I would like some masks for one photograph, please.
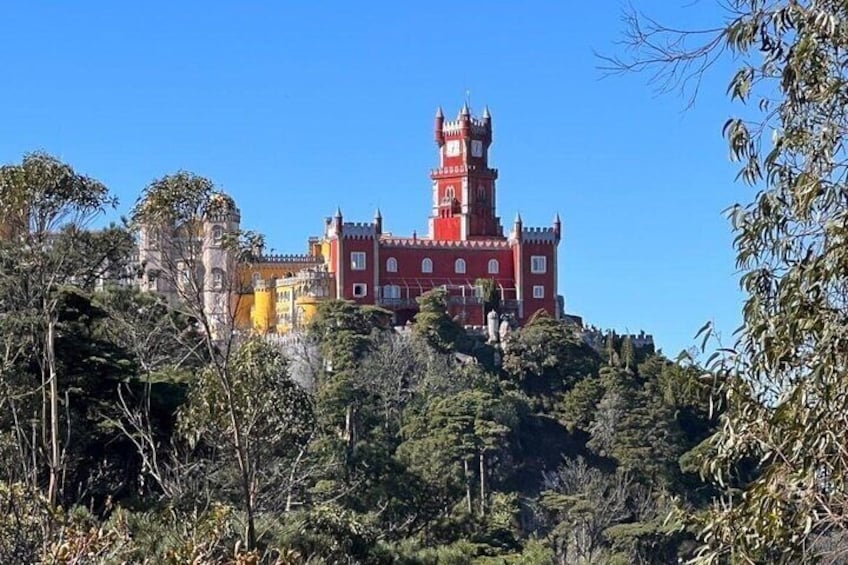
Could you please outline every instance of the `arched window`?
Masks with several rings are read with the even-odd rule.
[[[223,239],[223,229],[220,225],[215,225],[212,229],[212,239],[215,244],[220,244]]]
[[[148,247],[151,249],[158,249],[159,247],[160,236],[159,232],[154,230],[148,229],[147,233]]]
[[[224,272],[220,269],[212,269],[212,288],[215,290],[219,290],[223,289],[224,283]]]
[[[386,271],[389,272],[393,272],[391,273],[397,272],[398,268],[398,264],[396,259],[393,257],[389,257],[386,262]]]
[[[449,200],[451,200],[455,199],[455,190],[453,186],[451,185],[446,188],[445,194],[445,198]]]
[[[490,259],[488,263],[488,274],[498,274],[499,272],[499,262],[495,259]]]
[[[424,258],[422,261],[421,265],[421,269],[422,273],[432,273],[433,271],[433,264],[431,259],[429,258]]]
[[[463,274],[466,273],[466,264],[465,260],[460,258],[455,261],[455,273],[459,274]]]
[[[257,272],[253,272],[252,279],[253,286],[255,289],[262,279],[261,273]]]
[[[179,283],[184,285],[189,283],[189,271],[186,266],[185,262],[179,262],[177,266],[178,270],[178,279]]]

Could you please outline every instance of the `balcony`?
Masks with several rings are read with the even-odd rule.
[[[449,296],[447,300],[449,306],[461,306],[478,305],[482,305],[482,299],[477,296],[470,295],[468,296]]]
[[[418,309],[418,303],[414,297],[400,298],[393,298],[379,297],[376,301],[377,305],[389,308],[398,309],[403,309],[407,308]]]

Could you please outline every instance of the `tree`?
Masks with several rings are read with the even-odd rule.
[[[606,529],[631,517],[631,511],[628,507],[628,498],[633,487],[632,480],[624,474],[610,475],[588,465],[581,457],[575,460],[566,460],[555,472],[545,473],[543,483],[545,488],[540,499],[540,506],[551,526],[551,536],[554,541],[555,551],[560,563],[598,563],[604,544],[603,534]]]
[[[419,305],[419,312],[415,315],[414,332],[425,339],[435,349],[442,352],[446,352],[455,350],[464,333],[463,328],[455,321],[449,317],[447,304],[448,300],[446,289],[437,288],[424,293],[416,299]]]
[[[475,280],[475,285],[480,291],[483,304],[483,312],[486,314],[493,310],[497,312],[500,308],[500,294],[498,291],[496,280],[492,279],[481,279],[483,278]]]
[[[76,172],[72,167],[45,153],[25,154],[21,164],[0,166],[0,213],[3,235],[0,250],[6,267],[0,276],[5,280],[7,289],[14,289],[13,295],[5,297],[6,316],[22,316],[29,321],[30,342],[37,347],[43,400],[41,411],[41,437],[45,448],[49,479],[47,499],[54,506],[61,494],[64,459],[62,453],[60,422],[60,390],[55,347],[58,310],[58,290],[64,285],[90,283],[106,270],[110,259],[117,260],[120,254],[114,252],[120,243],[106,233],[102,235],[83,232],[89,223],[99,214],[115,204],[106,187],[100,182]],[[10,349],[7,339],[6,362],[16,356]]]
[[[288,467],[293,464],[300,447],[309,439],[313,425],[313,413],[311,400],[304,390],[289,378],[285,360],[276,348],[257,338],[244,343],[234,354],[230,368],[231,385],[226,389],[213,367],[206,368],[192,385],[187,404],[181,408],[180,428],[193,444],[202,444],[223,451],[226,461],[235,462],[236,476],[240,476],[242,465],[246,471],[248,489],[246,493],[240,479],[236,480],[235,494],[249,496],[244,506],[252,512],[260,508],[281,509],[284,503],[273,503],[282,493],[279,487],[288,476]],[[223,473],[222,487],[227,488],[227,474]],[[241,433],[241,444],[236,441],[236,432]],[[237,429],[233,423],[234,419],[239,425]]]
[[[634,370],[636,365],[634,344],[630,336],[626,335],[622,340],[621,351],[621,359],[626,370]]]
[[[581,340],[572,327],[561,321],[547,316],[539,316],[515,333],[506,346],[503,363],[504,370],[519,383],[524,391],[530,395],[545,396],[566,391],[583,377],[596,373],[601,360],[596,352]]]
[[[142,463],[142,485],[148,477],[170,499],[176,498],[184,488],[185,465],[179,462],[171,432],[174,426],[173,413],[184,399],[184,389],[190,375],[209,363],[203,338],[198,332],[193,319],[169,307],[164,298],[157,294],[142,292],[135,288],[109,287],[93,296],[93,302],[105,315],[97,329],[98,337],[125,350],[133,360],[132,377],[116,385],[117,401],[101,409],[105,422],[118,429],[132,442]]]
[[[848,189],[845,172],[848,161],[844,145],[848,116],[846,68],[848,5],[842,2],[737,0],[730,3],[729,22],[695,33],[676,30],[632,13],[627,31],[634,58],[608,60],[614,70],[652,70],[669,87],[700,79],[702,72],[727,51],[732,52],[737,70],[728,87],[730,98],[746,104],[745,117],[732,117],[723,126],[733,159],[740,163],[739,178],[759,191],[750,203],[729,208],[742,287],[748,295],[743,308],[744,323],[736,346],[715,365],[726,405],[720,430],[714,437],[704,471],[720,485],[741,488],[741,493],[725,487],[720,503],[703,519],[703,545],[697,557],[703,562],[739,561],[797,562],[819,558],[814,540],[827,533],[845,532],[848,503],[848,453],[844,448],[845,424],[843,399],[848,391],[843,369],[848,363],[846,303],[848,299],[846,224]],[[736,470],[749,457],[761,461],[761,472],[752,480],[744,480]]]
[[[209,361],[209,370],[217,377],[230,421],[230,429],[240,480],[247,518],[245,542],[249,550],[254,548],[256,542],[254,502],[256,493],[252,481],[255,474],[249,449],[250,439],[239,416],[238,382],[230,361],[238,345],[235,322],[242,293],[239,267],[248,264],[262,244],[262,238],[256,234],[238,231],[230,220],[238,213],[233,199],[218,191],[211,180],[186,172],[179,172],[154,181],[145,188],[132,213],[132,225],[141,232],[149,247],[157,250],[149,257],[153,264],[145,265],[146,277],[161,281],[177,296],[173,306],[197,321]],[[203,253],[216,248],[217,271],[208,274],[203,271]],[[214,227],[219,220],[225,220],[226,229],[217,234]]]
[[[510,431],[516,428],[522,412],[522,400],[513,396],[497,396],[481,390],[466,390],[453,395],[434,399],[424,407],[422,413],[407,423],[405,433],[410,439],[399,449],[403,459],[429,482],[442,482],[444,494],[448,500],[464,491],[466,510],[471,515],[474,511],[474,493],[476,489],[479,515],[485,514],[494,460],[504,462],[508,452]]]

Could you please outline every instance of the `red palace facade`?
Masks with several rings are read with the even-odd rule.
[[[432,206],[427,237],[403,237],[383,232],[383,222],[379,210],[372,222],[362,223],[345,222],[340,211],[326,221],[324,240],[325,259],[333,279],[336,298],[351,300],[361,304],[375,304],[396,312],[396,323],[403,324],[417,312],[416,297],[429,290],[441,287],[447,290],[450,313],[466,325],[484,326],[485,314],[476,280],[493,279],[500,296],[501,312],[522,323],[540,309],[559,319],[562,312],[562,300],[557,293],[557,251],[561,236],[561,224],[558,214],[551,227],[525,227],[519,214],[506,235],[496,211],[496,183],[499,171],[489,166],[488,151],[492,143],[492,118],[487,107],[480,118],[473,117],[466,103],[455,120],[447,121],[439,108],[435,120],[435,138],[439,153],[439,166],[431,171],[432,187]]]

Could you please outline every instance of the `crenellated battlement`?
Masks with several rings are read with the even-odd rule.
[[[560,237],[556,229],[552,227],[521,227],[520,239],[514,227],[510,235],[511,241],[517,241],[519,238],[522,242],[535,243],[540,243],[557,244]]]
[[[442,130],[446,134],[459,134],[463,129],[465,124],[463,118],[450,121],[445,121]],[[489,132],[485,121],[484,120],[472,117],[469,121],[470,129],[473,134],[485,135]]]
[[[279,288],[287,287],[307,281],[321,281],[333,278],[332,274],[323,269],[315,269],[311,268],[301,270],[293,274],[293,276],[283,277],[276,279],[275,286]]]
[[[323,264],[323,258],[305,254],[269,254],[258,257],[256,263],[290,264],[301,263],[306,263]]]
[[[240,212],[237,208],[233,210],[228,212],[219,212],[212,214],[207,215],[205,221],[211,223],[222,223],[231,222],[240,223],[241,217]]]
[[[581,332],[583,340],[594,349],[600,352],[606,348],[609,337],[612,336],[614,342],[619,344],[625,339],[629,338],[635,349],[648,348],[655,348],[655,343],[653,335],[647,333],[643,330],[636,334],[619,334],[612,330],[603,330],[594,325],[590,325],[583,328]]]
[[[384,237],[380,242],[381,247],[422,248],[435,248],[454,249],[458,248],[469,249],[504,249],[509,247],[510,243],[506,240],[487,239],[485,240],[439,240],[411,238]]]
[[[435,179],[447,176],[454,176],[471,172],[482,173],[489,176],[490,178],[495,179],[498,177],[498,169],[486,167],[479,167],[473,164],[463,164],[452,166],[442,167],[431,169],[431,178]]]
[[[376,224],[369,222],[345,222],[343,225],[341,234],[344,239],[368,239],[375,238],[377,234]]]

